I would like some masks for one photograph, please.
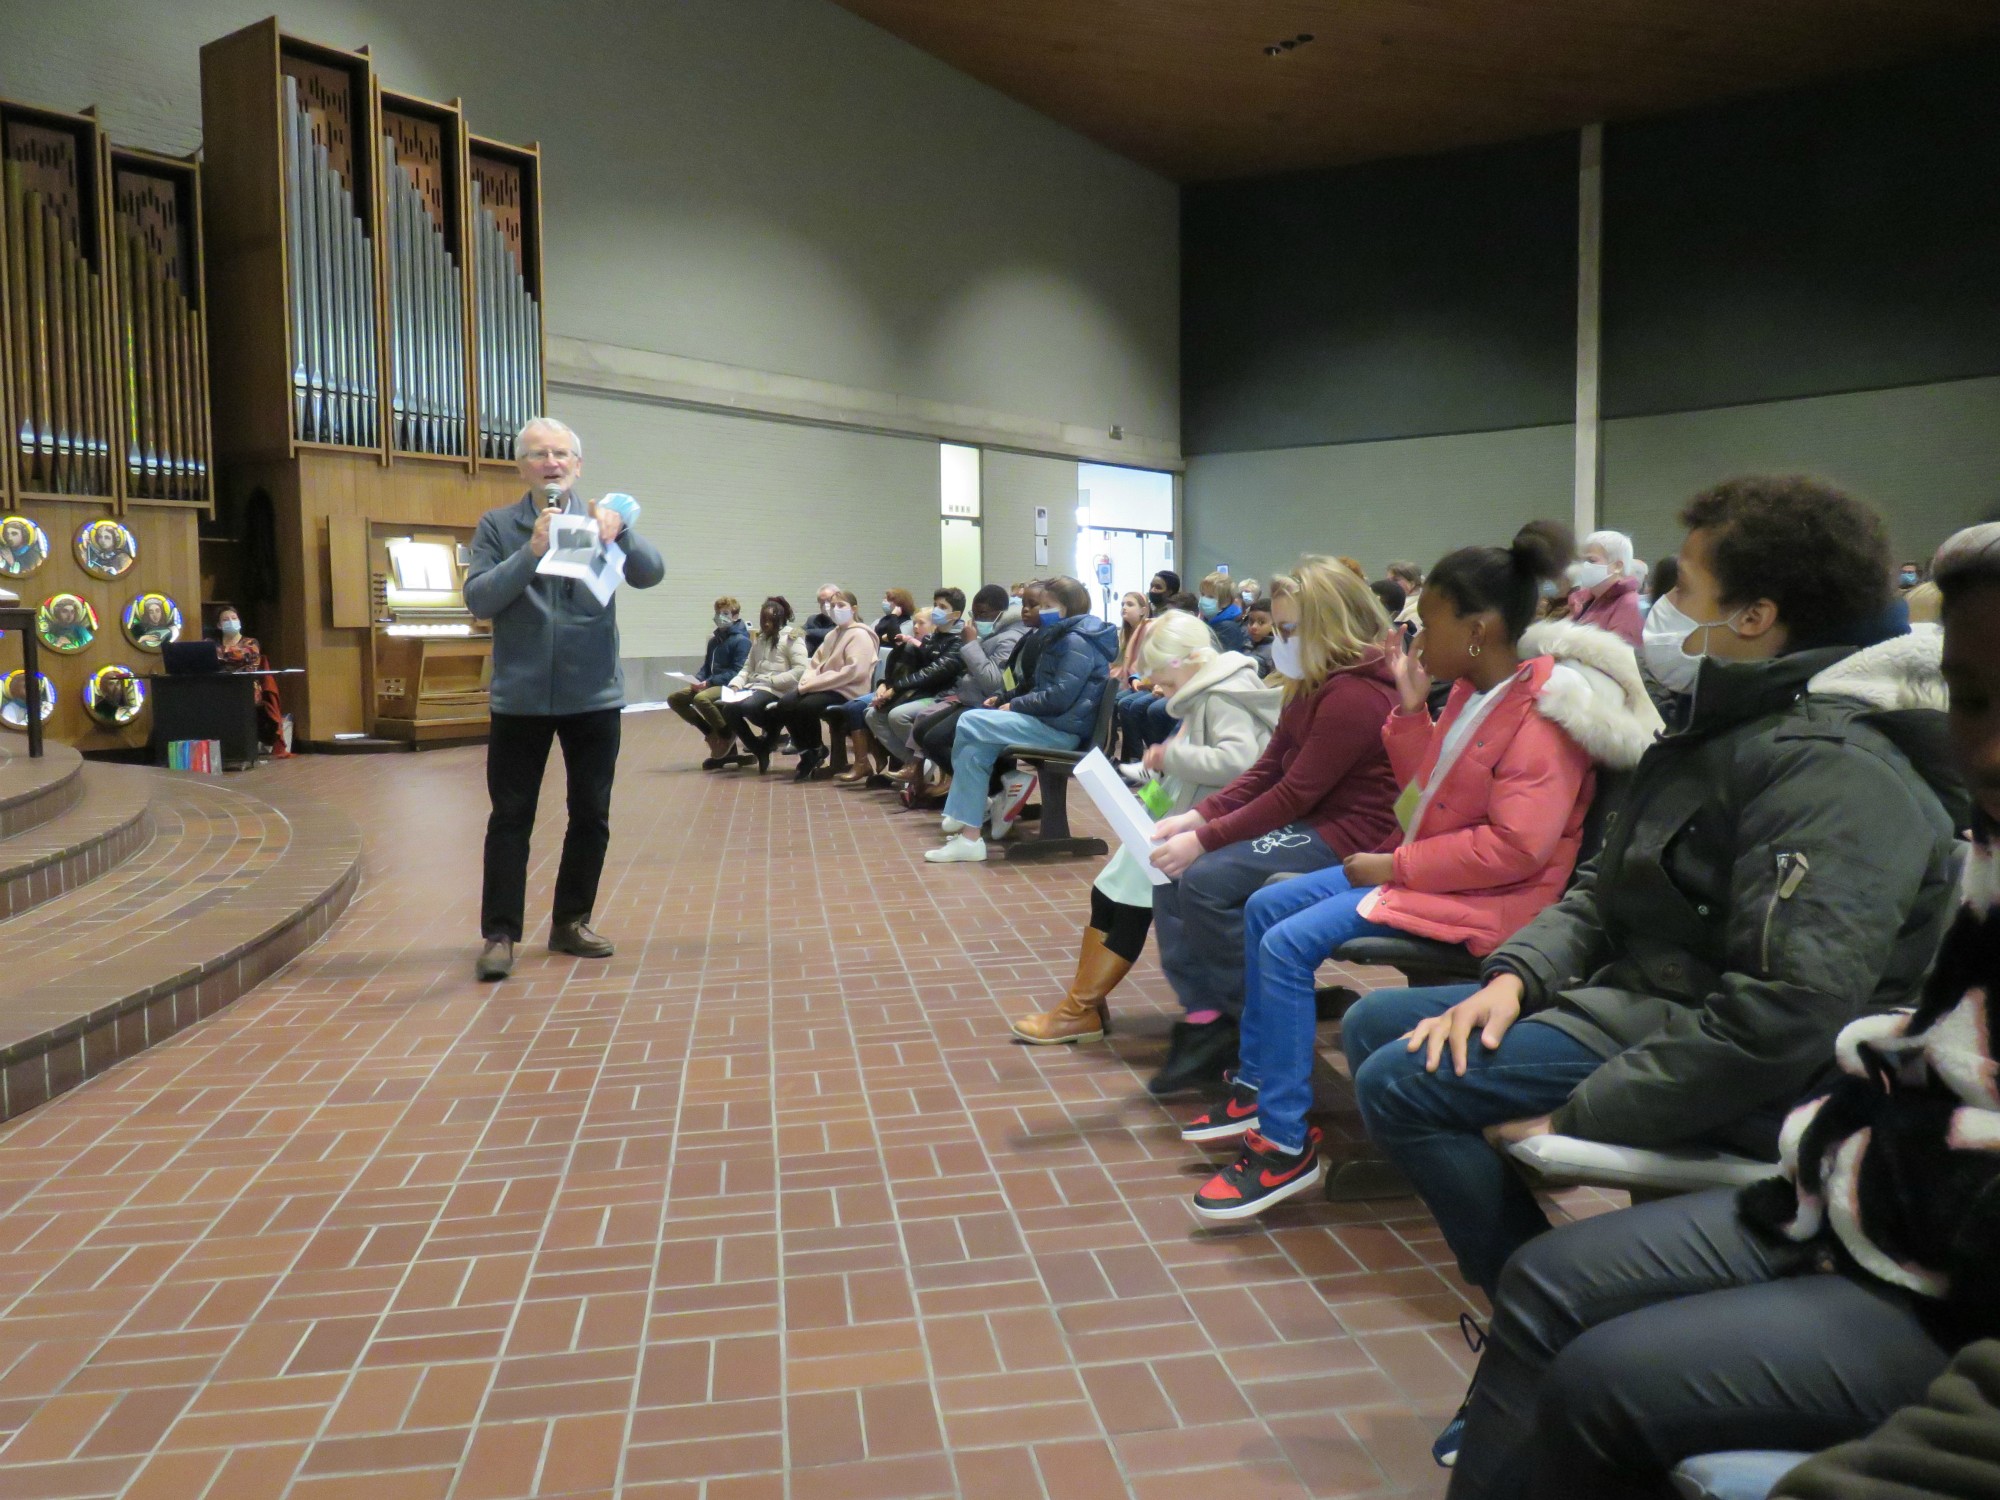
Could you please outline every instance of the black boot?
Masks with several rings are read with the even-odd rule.
[[[811,779],[815,770],[827,757],[828,752],[822,747],[809,747],[800,754],[799,761],[794,778],[794,782],[805,782]]]
[[[1222,1091],[1225,1073],[1237,1065],[1239,1049],[1239,1027],[1234,1018],[1225,1016],[1201,1026],[1179,1021],[1174,1025],[1168,1057],[1159,1072],[1146,1085],[1155,1097],[1190,1091]]]

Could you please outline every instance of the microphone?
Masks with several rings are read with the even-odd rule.
[[[545,507],[558,505],[564,493],[564,486],[558,482],[550,481],[541,486]]]

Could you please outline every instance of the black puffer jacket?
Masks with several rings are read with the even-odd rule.
[[[1687,727],[1658,741],[1637,767],[1621,805],[1607,818],[1604,848],[1562,899],[1488,957],[1486,974],[1509,970],[1524,979],[1526,1024],[1553,1024],[1606,1059],[1552,1118],[1558,1132],[1645,1148],[1706,1139],[1775,1159],[1781,1113],[1831,1072],[1836,1034],[1855,1017],[1906,1002],[1916,993],[1953,910],[1956,829],[1965,827],[1971,808],[1946,747],[1937,635],[1902,636],[1861,653],[1845,647],[1803,651],[1765,663],[1704,663]]]
[[[886,677],[894,704],[937,695],[945,691],[960,676],[962,640],[958,626],[936,629],[921,643],[900,645],[892,655]]]

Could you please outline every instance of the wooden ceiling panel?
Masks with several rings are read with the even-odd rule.
[[[1993,0],[835,0],[845,8],[1112,149],[1180,181],[1203,181],[1312,168],[1489,142],[1649,114],[1891,62],[1973,39],[2000,36],[2000,5]],[[1264,48],[1303,34],[1314,39],[1273,57]]]

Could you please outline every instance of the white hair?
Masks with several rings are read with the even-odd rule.
[[[1215,657],[1214,638],[1205,622],[1183,611],[1169,610],[1149,622],[1139,650],[1139,665],[1142,671],[1149,673],[1175,660],[1204,664]]]
[[[1608,564],[1630,564],[1634,556],[1634,546],[1631,538],[1623,533],[1610,530],[1601,530],[1592,533],[1585,538],[1580,551],[1585,551],[1594,546],[1602,551]]]
[[[580,459],[583,454],[583,445],[580,437],[574,430],[558,419],[543,415],[537,415],[529,419],[517,432],[514,442],[514,451],[517,458],[529,433],[538,428],[548,428],[562,433],[570,444],[573,455]]]

